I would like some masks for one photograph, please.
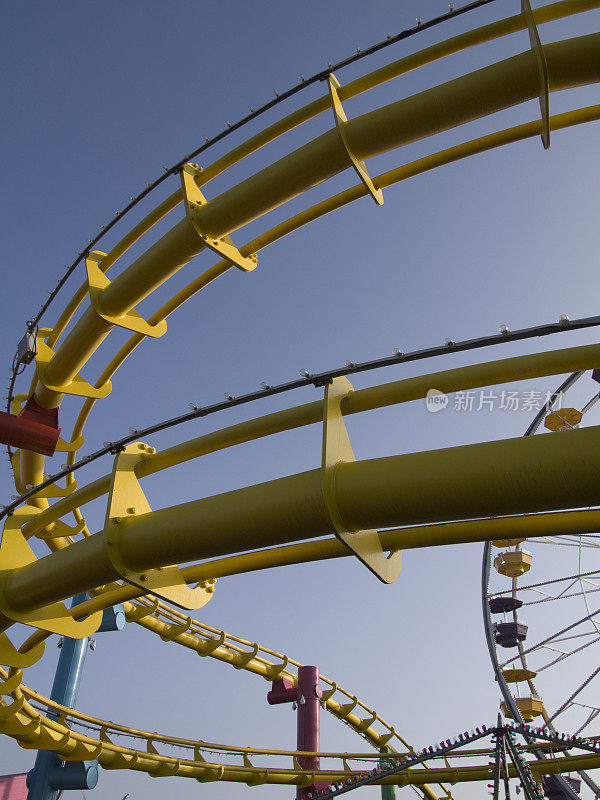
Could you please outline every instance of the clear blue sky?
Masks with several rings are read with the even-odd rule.
[[[96,406],[86,432],[88,449],[156,420],[183,412],[190,401],[200,404],[295,376],[300,368],[318,370],[387,353],[495,332],[501,322],[516,327],[597,313],[598,193],[600,182],[598,123],[554,134],[548,153],[535,138],[387,188],[382,209],[363,199],[266,249],[252,275],[231,271],[170,319],[168,335],[140,347],[114,379],[112,396]],[[3,317],[0,355],[6,377],[17,340],[64,267],[105,222],[165,166],[296,81],[363,47],[447,10],[443,0],[284,2],[260,0],[49,2],[3,3],[2,45],[4,122],[0,130],[3,158]],[[312,664],[372,705],[415,744],[425,744],[496,716],[498,699],[483,639],[479,597],[480,545],[405,553],[402,575],[393,587],[384,587],[352,559],[224,580],[198,618]],[[78,704],[83,710],[137,727],[216,741],[293,748],[296,728],[288,707],[267,708],[265,682],[159,641],[131,624],[123,634],[104,635],[89,658]],[[320,457],[320,431],[311,428],[211,456],[144,482],[153,509],[316,467]],[[530,413],[426,413],[422,403],[356,417],[348,423],[358,459],[521,435]],[[522,33],[408,75],[347,106],[349,117],[527,49],[527,35]],[[250,791],[245,786],[152,780],[141,774],[103,771],[94,798],[146,798],[239,797]],[[374,160],[369,167],[374,174],[484,132],[537,118],[540,109],[534,103]],[[337,74],[342,83],[387,61],[463,30],[518,11],[520,2],[501,0]],[[160,448],[238,420],[316,397],[312,389],[158,435],[151,443]],[[238,168],[236,181],[332,124],[324,117]],[[554,41],[599,29],[598,11],[543,27],[542,41]],[[324,720],[321,746],[330,750],[361,750],[363,742],[335,720]],[[0,740],[0,774],[28,770],[34,757],[9,740]],[[597,86],[551,97],[552,113],[600,101]],[[357,388],[419,373],[426,367],[416,364],[354,379]],[[181,271],[160,300],[212,262],[204,255]],[[85,372],[92,378],[125,336],[116,332]],[[30,670],[32,685],[49,691],[54,651],[43,667]],[[487,358],[481,352],[474,358],[452,356],[427,365],[433,370]],[[549,340],[504,348],[505,356],[549,348]],[[100,503],[85,510],[92,530],[101,529],[104,510]],[[319,188],[289,205],[300,209],[326,194]],[[355,184],[350,170],[330,183],[328,191]],[[561,338],[564,345],[595,341],[591,332]],[[78,406],[65,403],[61,418],[67,428]],[[0,481],[4,497],[14,492],[7,468]],[[224,177],[205,190],[210,198],[228,184]],[[63,305],[61,300],[42,322],[52,325]],[[287,789],[254,789],[273,797],[288,796]],[[233,238],[244,241],[261,228],[253,225]],[[90,479],[109,470],[106,463],[88,470]],[[538,391],[554,388],[551,380],[526,387]],[[160,302],[153,297],[141,307],[149,314]],[[456,795],[474,797],[477,790],[464,788]],[[321,84],[305,96],[312,99],[325,89]]]

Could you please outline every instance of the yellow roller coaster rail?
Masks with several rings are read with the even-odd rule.
[[[233,425],[156,452],[148,442],[132,442],[115,456],[111,472],[81,487],[69,473],[66,486],[30,490],[44,482],[44,456],[25,450],[11,454],[16,489],[28,499],[6,518],[0,551],[0,662],[10,668],[1,672],[0,730],[26,747],[53,750],[66,760],[98,758],[104,768],[125,768],[210,781],[311,785],[315,774],[300,770],[295,753],[193,742],[132,729],[58,706],[22,684],[22,669],[42,657],[45,639],[53,633],[82,638],[98,627],[102,609],[124,601],[128,619],[171,642],[270,680],[283,676],[293,681],[299,663],[267,648],[207,626],[166,603],[190,610],[210,602],[217,578],[278,566],[355,555],[383,581],[395,580],[402,549],[498,539],[596,531],[600,526],[600,490],[586,478],[600,467],[600,428],[595,428],[356,461],[345,428],[346,416],[423,398],[432,386],[447,393],[594,368],[600,363],[600,345],[586,345],[465,366],[356,390],[341,376],[324,386],[318,400]],[[541,45],[539,25],[600,7],[600,0],[563,0],[474,29],[393,62],[344,86],[337,76],[329,75],[322,96],[247,139],[212,164],[182,166],[179,186],[107,253],[96,250],[86,254],[87,279],[66,304],[54,327],[39,330],[36,370],[29,392],[13,397],[13,412],[31,395],[42,408],[58,408],[64,400],[83,401],[69,440],[59,444],[73,466],[84,443],[84,426],[95,403],[110,393],[112,376],[142,341],[164,335],[169,315],[231,267],[251,274],[264,247],[350,202],[368,196],[382,203],[385,188],[439,166],[524,139],[541,136],[546,147],[551,133],[600,119],[600,104],[550,115],[552,93],[600,82],[600,32]],[[145,477],[206,454],[288,430],[316,424],[323,426],[321,464],[310,471],[152,511],[140,483]],[[529,32],[531,46],[517,55],[354,117],[351,99],[433,61],[517,31]],[[540,102],[541,118],[453,146],[375,176],[369,173],[368,159],[534,99]],[[331,680],[323,679],[325,707],[379,749],[409,746],[378,714]],[[228,188],[210,199],[210,182],[278,138],[321,114],[327,114],[323,133],[241,181],[233,174]],[[247,242],[242,228],[346,170],[360,178],[358,184],[291,216]],[[205,249],[220,259],[144,319],[135,307]],[[414,784],[433,800],[432,783],[488,779],[487,766],[423,767],[393,776],[398,785]],[[182,204],[184,209],[172,226],[115,277],[106,274],[141,238]],[[80,373],[115,327],[132,332],[125,344],[109,355],[95,382]],[[534,775],[600,766],[600,755],[550,758],[530,764]],[[91,535],[80,508],[106,494],[106,525]],[[18,648],[5,633],[17,622],[36,629]],[[324,770],[318,777],[331,782],[357,773],[346,762],[338,769]],[[285,767],[253,766],[250,759],[269,755],[288,759]],[[190,759],[161,755],[157,744],[191,749]],[[34,536],[44,540],[51,553],[37,559],[27,542]],[[70,611],[61,601],[86,590],[92,598]],[[132,735],[145,741],[142,751],[110,740]],[[227,752],[242,758],[242,765],[226,763]],[[202,753],[223,755],[222,762],[206,760]],[[59,712],[56,720],[32,704]],[[76,522],[69,527],[62,518],[71,512]]]

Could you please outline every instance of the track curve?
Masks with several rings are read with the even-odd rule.
[[[44,408],[58,408],[65,398],[84,397],[67,449],[67,466],[74,464],[93,405],[110,391],[110,379],[142,340],[156,332],[176,309],[233,266],[251,270],[251,255],[325,214],[383,188],[446,163],[526,138],[600,119],[600,106],[591,106],[522,125],[438,152],[363,182],[293,216],[238,248],[227,237],[298,195],[371,157],[539,97],[539,63],[530,50],[448,82],[328,128],[321,135],[207,201],[200,192],[213,178],[289,130],[332,108],[327,95],[262,131],[204,170],[181,163],[182,186],[130,231],[110,253],[87,252],[89,281],[72,296],[55,326],[38,332],[37,371],[26,394]],[[44,540],[51,552],[44,558],[11,562],[13,571],[3,578],[0,632],[20,621],[38,629],[19,650],[27,654],[58,629],[43,628],[46,609],[78,591],[90,591],[92,599],[76,609],[67,621],[70,626],[119,600],[127,603],[128,618],[163,638],[270,680],[284,674],[295,680],[288,668],[299,663],[254,643],[211,629],[153,598],[131,603],[147,593],[127,578],[130,563],[147,572],[200,559],[216,559],[178,570],[186,583],[282,564],[349,555],[332,535],[334,524],[322,502],[320,469],[256,487],[137,516],[119,522],[118,547],[127,570],[111,557],[110,514],[106,530],[91,534],[81,514],[81,506],[105,494],[114,495],[114,473],[77,489],[71,469],[64,471],[67,483],[56,503],[48,503],[43,456],[24,450],[11,454],[19,501],[7,508],[1,560],[8,557],[10,540],[22,547],[32,535]],[[424,506],[388,507],[374,488],[385,475],[429,472],[434,461],[427,453],[340,465],[333,486],[334,498],[351,530],[400,526],[380,533],[380,546],[393,553],[401,548],[498,537],[498,525],[514,524],[513,513],[532,529],[531,535],[544,535],[565,509],[594,506],[572,522],[583,527],[595,524],[600,498],[594,491],[581,492],[581,473],[598,467],[598,431],[564,436],[559,454],[549,444],[489,443],[435,454],[435,459],[476,460],[478,470],[500,459],[523,462],[522,481],[532,459],[543,457],[567,472],[563,493],[546,494],[534,481],[520,489],[506,477],[497,495],[488,493],[479,504],[470,499],[426,513]],[[0,729],[26,746],[53,750],[65,758],[99,758],[103,767],[142,770],[154,775],[178,775],[207,780],[310,785],[315,777],[296,768],[265,770],[247,763],[252,749],[235,750],[244,757],[243,767],[161,756],[153,742],[176,743],[174,739],[136,731],[146,742],[146,752],[116,745],[106,737],[118,727],[63,708],[57,721],[41,715],[28,700],[50,703],[22,685],[14,669],[4,674],[4,694],[12,699],[0,705]],[[423,397],[432,384],[449,391],[592,367],[599,360],[600,346],[595,345],[466,367],[348,393],[341,403],[341,416]],[[158,453],[146,443],[132,471],[132,481],[206,453],[280,431],[327,420],[326,399],[216,432]],[[374,72],[338,90],[341,102],[438,58],[527,27],[526,15],[517,15],[434,46]],[[547,67],[550,93],[600,81],[600,34],[594,34],[542,46]],[[388,723],[350,693],[325,678],[327,709],[378,748],[405,742]],[[194,529],[193,547],[186,549],[190,507],[223,521],[223,535],[237,526],[235,498],[257,497],[264,512],[252,533],[211,549],[201,531]],[[145,326],[133,313],[133,308],[207,247],[224,257],[156,310]],[[130,248],[183,202],[187,214],[111,281],[103,276]],[[94,384],[78,374],[116,326],[135,332],[109,360]],[[423,769],[397,780],[417,784],[433,798],[426,782],[488,779],[485,768]],[[534,11],[537,25],[600,6],[592,0],[564,0]],[[282,497],[292,508],[298,497],[308,496],[312,522],[280,534]],[[154,530],[167,515],[177,527],[167,553],[162,551]],[[71,730],[66,719],[100,725],[97,739]],[[321,775],[331,781],[354,773],[345,769]],[[77,526],[68,528],[61,517],[73,512]],[[597,766],[597,755],[570,760]],[[277,515],[267,501],[275,489],[278,499]],[[564,769],[548,759],[540,769]],[[472,491],[477,475],[468,475]],[[328,537],[306,544],[303,539]]]

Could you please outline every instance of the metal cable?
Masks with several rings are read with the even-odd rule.
[[[455,352],[462,352],[505,343],[600,325],[600,315],[570,321],[553,323],[502,333],[404,353],[397,351],[391,356],[358,363],[354,363],[313,375],[304,370],[302,378],[265,388],[236,397],[228,395],[226,400],[203,407],[194,406],[190,412],[140,429],[136,429],[129,435],[109,443],[71,465],[65,467],[38,485],[26,492],[10,503],[0,507],[0,519],[12,514],[15,508],[44,488],[107,454],[117,455],[126,445],[135,441],[142,436],[147,436],[195,419],[207,416],[225,409],[311,385],[321,387],[331,382],[336,377],[365,372],[383,367],[435,357]],[[549,403],[555,400],[574,376],[570,376],[550,399]],[[579,377],[584,373],[573,373]]]
[[[34,317],[27,322],[28,326],[37,326],[42,317],[79,264],[84,260],[106,234],[146,197],[169,177],[179,172],[186,162],[202,153],[254,119],[270,110],[309,86],[326,80],[334,70],[339,70],[418,33],[495,1],[496,0],[477,0],[425,22],[421,22],[412,28],[406,29],[393,36],[388,35],[386,39],[332,65],[328,63],[328,68],[313,75],[307,79],[301,78],[299,83],[258,108],[224,129],[170,167],[164,167],[164,173],[150,183],[105,225],[100,230],[77,255],[76,259],[70,264]],[[13,358],[9,384],[7,389],[6,410],[9,414],[17,375]],[[9,445],[7,449],[8,459],[12,460],[12,452]]]

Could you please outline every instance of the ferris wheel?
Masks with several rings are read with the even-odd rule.
[[[484,545],[482,572],[482,594],[485,632],[495,677],[503,696],[502,711],[509,718],[522,722],[540,724],[549,731],[566,730],[585,737],[597,729],[593,724],[600,711],[596,678],[600,672],[597,662],[600,637],[600,532],[570,533],[566,519],[565,534],[495,540]],[[598,423],[599,371],[573,373],[548,399],[527,429],[525,436],[554,435],[585,425]],[[579,776],[598,795],[598,787],[584,771]],[[574,511],[571,516],[576,525],[578,511]],[[572,786],[579,786],[578,779],[571,779]],[[570,407],[579,400],[581,408]]]

